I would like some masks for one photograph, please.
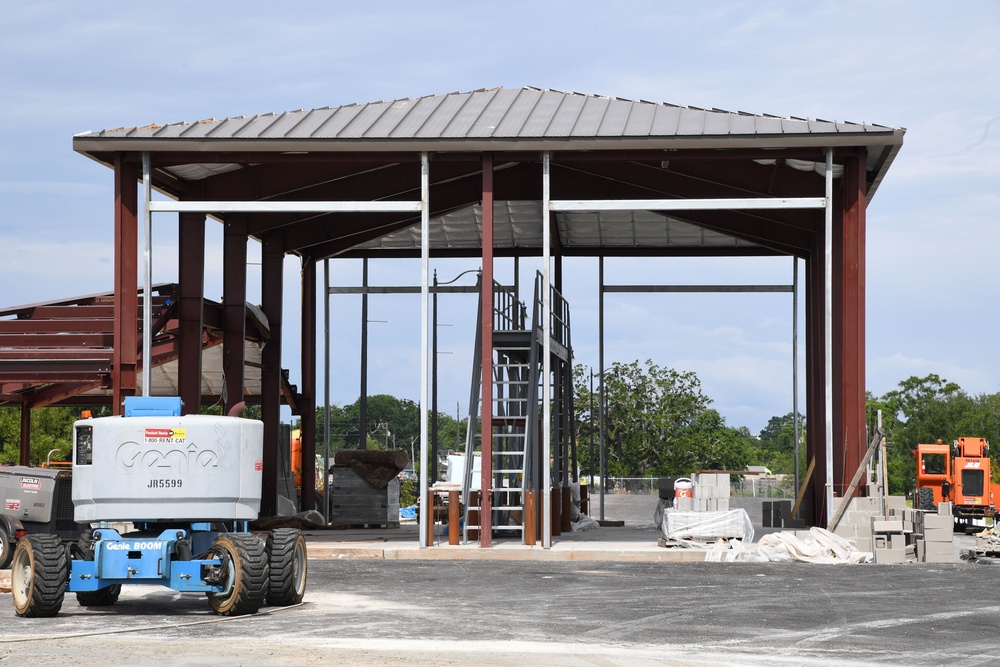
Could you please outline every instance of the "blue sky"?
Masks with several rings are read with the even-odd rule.
[[[0,16],[0,243],[0,307],[111,290],[112,173],[72,151],[70,138],[81,131],[313,108],[494,87],[531,86],[711,108],[907,127],[904,146],[868,210],[867,387],[880,395],[911,375],[938,373],[972,393],[1000,392],[1000,367],[995,340],[1000,321],[994,304],[1000,269],[996,259],[1000,188],[1000,4],[972,1],[953,8],[930,2],[701,3],[621,2],[231,3],[175,2],[167,8],[139,3],[9,2]],[[613,297],[607,300],[606,363],[651,358],[660,365],[694,371],[729,424],[759,431],[771,416],[791,411],[791,298],[787,295]],[[419,299],[373,296],[370,306],[371,333],[370,392],[419,398]],[[791,259],[607,263],[607,282],[791,282]],[[441,311],[441,410],[467,412],[475,305],[468,297],[451,297]],[[335,297],[332,402],[352,402],[358,395],[359,297]],[[577,362],[597,366],[596,259],[566,263]],[[176,224],[168,216],[156,216],[154,281],[175,280]],[[418,284],[419,263],[371,263],[372,284]],[[360,263],[341,261],[331,265],[336,284],[358,284]],[[443,280],[475,265],[474,260],[436,263]],[[297,302],[297,263],[291,258],[286,267],[289,306]],[[295,328],[289,328],[286,364],[298,380]],[[222,283],[216,266],[209,267],[207,297],[219,298]],[[221,246],[221,226],[209,225],[209,263]],[[509,263],[497,263],[498,278],[512,273]],[[521,268],[526,280],[537,267],[526,261]]]

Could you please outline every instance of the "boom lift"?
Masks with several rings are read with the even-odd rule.
[[[13,604],[18,617],[46,617],[58,614],[66,592],[74,592],[80,604],[94,607],[114,605],[124,584],[160,584],[177,591],[205,593],[214,612],[223,615],[254,614],[264,603],[285,606],[302,602],[306,583],[306,542],[297,529],[275,529],[262,536],[249,532],[249,522],[258,518],[261,497],[263,426],[259,421],[233,417],[180,414],[180,398],[128,397],[125,404],[125,416],[82,419],[74,423],[72,502],[75,521],[86,526],[75,541],[66,542],[55,533],[29,533],[20,539],[14,551],[11,576]]]

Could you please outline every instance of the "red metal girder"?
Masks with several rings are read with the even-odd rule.
[[[112,332],[104,333],[69,334],[49,333],[19,333],[15,334],[0,332],[0,349],[10,347],[33,348],[106,348],[110,351],[113,345],[113,336]]]
[[[178,261],[179,291],[177,304],[178,328],[178,346],[180,354],[178,366],[178,389],[185,414],[198,414],[201,403],[201,396],[204,284],[205,244],[205,218],[203,214],[181,213],[178,222]]]
[[[115,325],[115,320],[68,319],[50,320],[18,319],[16,320],[0,320],[0,333],[22,333],[26,334],[35,333],[114,333]]]
[[[31,393],[31,402],[34,407],[45,407],[56,404],[63,403],[68,399],[72,399],[90,390],[102,387],[101,380],[96,381],[61,382],[45,386]],[[87,397],[79,399],[85,404],[90,403],[107,403],[107,397]]]
[[[20,360],[42,362],[46,361],[59,362],[65,360],[98,360],[109,363],[113,356],[113,351],[109,349],[69,348],[45,348],[43,349],[0,349],[0,360],[9,361]]]
[[[103,319],[114,320],[114,307],[112,303],[107,304],[81,305],[40,306],[29,311],[31,320],[46,319]]]
[[[842,444],[842,449],[836,453],[840,468],[837,480],[843,493],[860,464],[867,447],[865,408],[865,217],[866,190],[865,153],[862,148],[860,154],[846,160],[842,186],[842,195],[834,199],[838,205],[834,211],[840,251],[838,269],[839,310],[837,314],[839,338],[838,352],[839,362],[835,367],[840,370],[837,394],[841,410],[835,423],[841,433],[834,441]]]
[[[268,236],[263,240],[261,273],[262,277],[261,308],[268,321],[272,336],[261,352],[261,412],[264,429],[263,471],[261,491],[262,495],[260,512],[261,516],[275,516],[276,512],[278,445],[280,418],[281,372],[283,255],[280,245],[280,239]]]
[[[301,428],[302,492],[302,509],[316,507],[315,490],[316,486],[315,471],[316,435],[316,328],[317,323],[316,310],[317,306],[316,269],[315,261],[305,257],[302,261],[301,282],[301,331],[300,335],[302,387],[298,399]]]
[[[480,512],[480,548],[490,548],[492,544],[492,502],[493,480],[492,466],[493,368],[493,290],[494,279],[493,254],[493,153],[482,153],[482,255],[481,302],[482,320],[480,324],[481,333],[481,475]]]
[[[223,310],[224,316],[223,369],[227,399],[225,407],[227,411],[239,402],[244,394],[244,345],[247,315],[246,302],[246,277],[247,243],[245,220],[242,216],[231,216],[224,225],[223,248]]]
[[[114,211],[114,268],[115,340],[113,362],[113,389],[112,410],[115,415],[122,414],[124,397],[136,394],[136,364],[138,305],[138,198],[137,179],[139,171],[135,162],[125,162],[123,154],[119,153],[115,157],[114,175],[115,202]]]
[[[806,311],[806,427],[807,459],[815,462],[815,468],[809,484],[811,503],[811,524],[816,525],[825,525],[824,517],[828,516],[826,506],[826,431],[824,315],[824,257],[823,232],[819,231],[816,236],[810,254],[806,259],[805,307]]]

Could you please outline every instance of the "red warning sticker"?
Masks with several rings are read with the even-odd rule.
[[[20,511],[20,500],[14,499],[7,499],[5,502],[5,510],[10,511]]]
[[[254,470],[259,472],[262,471],[263,467],[262,461],[263,460],[259,459],[255,461],[254,466]]]

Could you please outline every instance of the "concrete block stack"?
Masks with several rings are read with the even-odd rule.
[[[850,499],[848,506],[839,523],[834,533],[854,543],[858,550],[870,553],[873,549],[871,519],[879,513],[880,509],[878,499],[871,497],[856,497]]]
[[[728,511],[730,507],[730,479],[729,474],[711,473],[698,473],[692,478],[693,484],[693,494],[691,510],[696,511]]]
[[[954,562],[954,520],[951,510],[951,503],[939,503],[937,513],[921,512],[922,518],[922,539],[917,540],[916,544],[918,560],[922,562],[943,563]]]
[[[792,514],[793,502],[790,500],[780,500],[776,501],[762,501],[762,526],[768,528],[805,529],[805,521],[802,519],[796,519]]]
[[[887,519],[879,516],[871,517],[871,528],[874,559],[876,563],[902,563],[916,560],[915,548],[912,542],[912,524],[906,523],[901,515],[896,514]]]

